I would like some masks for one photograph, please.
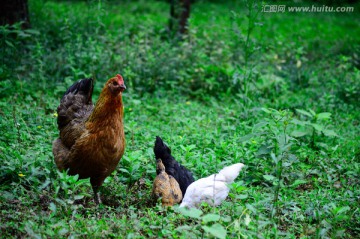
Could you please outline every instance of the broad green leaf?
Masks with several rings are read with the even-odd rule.
[[[322,130],[322,132],[323,132],[325,136],[333,137],[337,137],[338,136],[335,131],[326,129]]]
[[[323,126],[318,124],[313,123],[309,123],[309,126],[310,124],[313,128],[314,126],[314,129],[318,131],[322,131],[323,130]]]
[[[279,160],[274,153],[271,153],[270,155],[273,160],[275,164],[277,164]]]
[[[216,214],[206,214],[208,215],[204,215],[202,218],[202,220],[206,225],[209,222],[214,222],[219,220],[220,219],[220,215]]]
[[[240,200],[248,198],[248,195],[246,194],[241,194],[236,196],[237,199],[242,199]]]
[[[276,178],[272,175],[263,175],[264,179],[270,181],[274,181]]]
[[[263,127],[267,125],[269,123],[267,122],[264,121],[260,122],[254,125],[253,128],[254,129],[258,129]]]
[[[79,200],[85,197],[83,196],[85,195],[75,195],[74,198],[74,200]]]
[[[49,208],[52,212],[56,213],[57,208],[55,204],[52,202],[51,202],[49,206]]]
[[[304,110],[298,109],[296,109],[297,112],[303,115],[305,115],[311,118],[313,118],[313,116],[308,112]]]
[[[283,162],[282,166],[284,167],[288,167],[292,165],[290,162]]]
[[[267,145],[261,145],[261,146],[256,153],[257,156],[268,154],[271,152],[271,146]]]
[[[266,113],[270,114],[272,112],[268,109],[266,108],[262,108],[260,109]]]
[[[307,181],[305,180],[295,180],[295,181],[291,186],[291,187],[295,187],[299,185],[307,183]]]
[[[255,214],[257,213],[257,211],[255,207],[248,203],[246,205],[247,210],[248,209]]]
[[[336,215],[337,215],[341,214],[350,210],[350,207],[348,206],[343,206],[345,207],[337,208],[336,208],[335,212],[336,210]]]
[[[13,48],[15,48],[15,47],[12,42],[5,40],[5,43],[9,46]]]
[[[331,113],[327,112],[322,112],[324,113],[320,113],[316,115],[316,118],[319,119],[329,119],[331,117]]]
[[[255,134],[250,134],[246,135],[238,139],[238,142],[242,143],[243,142],[250,140],[254,135],[255,137]]]
[[[65,228],[63,228],[59,230],[58,234],[60,235],[64,235],[69,232],[68,231],[66,228]]]
[[[239,220],[235,220],[234,223],[234,229],[237,231],[241,230],[240,229],[240,221]]]
[[[24,31],[30,34],[38,35],[41,33],[39,31],[32,29],[27,29]]]
[[[118,169],[122,172],[126,173],[130,173],[129,172],[128,170],[124,168],[123,168]]]
[[[248,215],[250,214],[246,214],[245,218],[244,222],[245,220],[245,225],[248,226],[250,224],[251,220],[250,216]]]
[[[293,118],[292,121],[293,124],[303,126],[308,122],[300,120],[299,120],[295,118]]]
[[[200,210],[195,208],[186,209],[188,208],[178,208],[179,212],[185,216],[187,216],[193,218],[200,219],[200,216],[204,213]]]
[[[217,238],[224,239],[226,238],[227,231],[226,230],[223,226],[217,223],[209,227],[210,226],[203,226],[201,227],[205,230],[204,231],[209,233]]]
[[[189,151],[190,151],[195,148],[196,148],[196,145],[192,145],[194,144],[186,146],[186,150]]]
[[[1,194],[2,197],[7,200],[13,200],[15,197],[12,193],[5,191],[4,190]]]
[[[308,132],[303,131],[295,130],[292,132],[291,131],[291,136],[296,137],[302,137],[308,134],[306,133]]]
[[[298,160],[297,156],[293,154],[289,154],[288,156],[288,160],[291,162],[293,162],[298,161]]]
[[[180,226],[175,229],[175,230],[180,232],[185,231],[191,231],[192,229],[193,228],[188,225],[182,225],[184,226]]]
[[[185,147],[186,146],[180,145],[180,147],[183,151],[187,151]]]

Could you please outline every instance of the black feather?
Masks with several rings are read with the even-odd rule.
[[[165,169],[166,173],[174,177],[179,184],[181,190],[184,197],[187,188],[191,183],[195,181],[191,172],[186,168],[178,163],[175,159],[171,154],[171,150],[170,149],[163,141],[160,137],[156,136],[156,138],[154,148],[154,152],[156,159],[161,159],[165,167]]]
[[[72,120],[78,116],[76,116],[81,110],[81,109],[87,106],[92,105],[92,95],[94,86],[92,78],[87,78],[78,81],[69,87],[62,97],[61,102],[57,110],[58,114],[57,122],[59,130],[66,126]],[[73,94],[69,96],[69,94]]]
[[[68,93],[73,93],[74,95],[79,93],[85,95],[87,98],[88,103],[90,103],[91,102],[94,85],[93,79],[91,78],[87,78],[80,80],[72,85],[68,89],[64,94],[63,97],[66,95],[70,94]]]

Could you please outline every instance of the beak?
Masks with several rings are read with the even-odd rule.
[[[126,88],[125,84],[122,84],[118,86],[123,90],[127,89]]]

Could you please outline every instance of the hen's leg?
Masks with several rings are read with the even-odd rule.
[[[90,183],[91,183],[94,194],[94,199],[96,204],[100,204],[101,202],[101,201],[98,191],[104,180],[104,178],[100,177],[91,177],[90,179]]]
[[[94,200],[97,205],[102,203],[99,195],[98,190],[100,187],[101,186],[92,186],[92,187],[94,194]]]

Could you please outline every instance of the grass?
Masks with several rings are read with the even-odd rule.
[[[358,102],[360,91],[359,51],[360,45],[359,19],[357,15],[360,6],[355,5],[355,13],[340,14],[310,13],[259,14],[250,37],[250,44],[244,47],[249,21],[244,2],[197,1],[192,7],[189,36],[182,43],[170,38],[167,29],[169,6],[165,1],[126,1],[119,3],[111,1],[52,1],[30,0],[32,30],[1,27],[2,41],[0,79],[0,183],[1,237],[72,237],[183,238],[213,237],[224,238],[356,238],[360,234],[359,211],[360,134],[359,129],[360,114]],[[73,81],[93,75],[96,79],[95,101],[105,80],[118,72],[123,75],[128,88],[124,94],[125,114],[126,152],[117,169],[105,182],[101,190],[103,205],[96,207],[93,201],[89,180],[81,180],[57,171],[52,156],[51,143],[58,135],[55,112],[62,94]],[[181,211],[177,207],[166,209],[150,204],[150,194],[155,173],[155,163],[152,148],[157,134],[169,144],[176,159],[193,171],[197,179],[216,172],[226,165],[241,162],[247,166],[232,186],[228,199],[216,209],[204,204],[200,210]],[[244,57],[246,52],[251,54],[246,66]]]

